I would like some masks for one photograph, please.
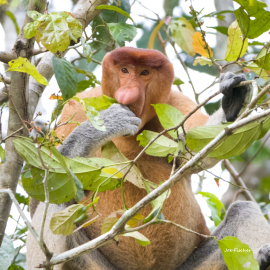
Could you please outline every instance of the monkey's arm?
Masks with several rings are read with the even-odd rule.
[[[99,131],[87,120],[73,130],[58,149],[59,152],[63,155],[72,158],[77,156],[84,157],[92,156],[99,148],[107,142],[117,137],[128,135],[134,135],[138,132],[138,128],[142,121],[133,114],[126,106],[119,104],[112,104],[109,108],[105,110],[100,112],[100,118],[104,123],[106,131]]]
[[[235,121],[239,113],[243,107],[246,99],[249,95],[250,91],[250,86],[248,85],[239,87],[235,87],[242,81],[245,81],[246,79],[244,74],[235,75],[234,73],[229,72],[222,75],[220,79],[220,92],[224,95],[221,102],[221,107],[219,110],[209,117],[202,114],[200,110],[199,110],[189,118],[185,126],[186,131],[197,126],[210,125],[219,125],[225,121]],[[177,101],[174,100],[175,105],[174,106],[178,109],[185,115],[189,112],[196,108],[196,104],[192,102],[189,98],[178,92],[176,92],[178,96]],[[212,167],[217,164],[220,160],[213,158],[205,157],[202,162],[202,168],[208,169]],[[196,166],[192,168],[191,173],[192,174],[202,171],[201,167]],[[187,153],[187,158],[191,157],[189,153]]]
[[[206,124],[207,125],[216,125],[220,124],[225,121],[231,122],[235,121],[240,112],[249,96],[251,90],[249,85],[244,86],[236,87],[239,83],[246,80],[245,74],[240,74],[236,75],[233,73],[229,72],[221,75],[220,80],[220,92],[224,95],[221,102],[221,108],[210,117]]]
[[[216,237],[219,240],[226,236],[234,236],[244,243],[249,245],[258,261],[260,266],[260,270],[265,270],[270,264],[270,251],[269,244],[270,238],[270,227],[267,221],[263,215],[257,203],[249,201],[235,201],[229,208],[224,219],[211,235]],[[218,242],[213,239],[207,238],[203,245],[197,248],[183,264],[175,270],[192,270],[219,269],[228,269],[225,264],[221,251],[218,246]],[[234,250],[233,252],[238,252]]]

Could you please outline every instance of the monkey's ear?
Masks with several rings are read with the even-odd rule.
[[[248,85],[244,86],[236,87],[239,83],[246,80],[246,78],[244,74],[239,74],[235,75],[234,73],[230,72],[227,73],[221,76],[220,81],[220,90],[224,96],[222,99],[222,107],[226,116],[226,120],[230,122],[231,122],[235,121],[244,104],[246,97],[250,90],[250,86]]]

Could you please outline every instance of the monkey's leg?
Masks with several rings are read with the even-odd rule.
[[[253,252],[254,256],[258,261],[260,265],[260,270],[264,270],[269,266],[270,259],[268,256],[270,248],[270,245],[262,246],[270,242],[270,226],[261,212],[259,207],[256,203],[249,201],[244,202],[242,201],[237,201],[230,206],[223,221],[212,234],[218,238],[216,239],[221,239],[226,236],[232,236],[236,237],[241,241],[249,245]],[[195,250],[187,260],[179,267],[175,270],[203,270],[207,269],[216,270],[226,270],[228,269],[225,263],[221,252],[216,241],[212,239],[207,239],[202,246]]]
[[[44,229],[44,240],[50,250],[55,254],[61,253],[85,243],[90,240],[81,230],[68,236],[58,235],[54,235],[51,231],[49,225],[50,221],[52,217],[53,213],[60,211],[66,207],[66,205],[60,205],[50,204],[49,206],[45,224]],[[54,266],[53,270],[118,270],[107,261],[107,260],[97,249],[93,251],[85,254],[68,262]],[[30,232],[29,231],[27,239],[27,269],[32,270],[40,263],[41,263],[46,259],[42,251]],[[36,229],[39,234],[40,231],[41,222],[44,207],[44,203],[39,203],[38,207],[32,220],[32,226]]]

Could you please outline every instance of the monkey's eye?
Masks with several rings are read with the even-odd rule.
[[[143,70],[145,71],[142,71],[141,75],[145,76],[149,75],[149,71],[147,70]]]
[[[120,70],[124,73],[129,73],[129,72],[127,68],[123,68]]]

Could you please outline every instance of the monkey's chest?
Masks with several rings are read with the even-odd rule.
[[[189,256],[201,240],[198,236],[187,232],[174,225],[166,224],[160,224],[158,225],[152,225],[140,231],[144,235],[149,239],[151,243],[145,247],[140,246],[133,238],[129,237],[120,236],[119,241],[102,246],[100,250],[106,257],[109,261],[119,269],[131,270],[144,269],[170,269],[174,270],[179,265]],[[170,196],[165,203],[163,210],[163,214],[166,219],[198,232],[205,233],[205,225],[203,216],[191,190],[189,180],[183,179],[172,188]],[[101,233],[101,226],[105,218],[113,212],[124,208],[123,203],[123,199],[120,188],[115,190],[99,193],[99,200],[100,202],[97,206],[97,211],[103,216],[86,229],[90,238],[98,237]],[[163,160],[145,155],[139,161],[138,166],[144,177],[152,182],[159,183],[159,181],[164,181],[170,177],[171,166]],[[130,208],[147,195],[146,190],[138,188],[129,182],[125,182],[124,187],[125,200],[128,208]],[[153,210],[150,204],[140,213],[145,217]]]

